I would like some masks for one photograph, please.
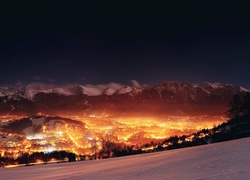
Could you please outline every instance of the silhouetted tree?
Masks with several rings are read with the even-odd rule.
[[[242,116],[242,110],[243,104],[242,97],[240,95],[236,94],[235,94],[229,104],[229,108],[227,112],[226,113],[229,118],[236,118]]]
[[[17,160],[18,164],[28,164],[29,162],[29,154],[27,153],[22,154],[19,158],[18,156]]]
[[[250,93],[248,92],[244,95],[243,100],[243,102],[242,107],[244,116],[245,115],[250,115]]]
[[[226,113],[228,117],[232,119],[235,118],[241,117],[250,114],[250,93],[248,92],[243,96],[241,96],[237,94],[233,96],[233,97],[229,104],[229,108],[227,112]]]

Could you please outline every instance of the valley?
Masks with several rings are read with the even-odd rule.
[[[0,123],[0,151],[2,157],[12,157],[16,158],[25,153],[43,152],[48,153],[54,151],[59,151],[63,150],[72,152],[79,155],[85,154],[92,155],[97,151],[101,150],[104,141],[109,141],[122,144],[129,146],[133,145],[135,149],[139,148],[145,144],[161,142],[165,139],[176,135],[178,136],[190,134],[198,131],[202,129],[209,129],[225,121],[225,117],[211,116],[206,115],[193,117],[187,116],[171,116],[159,118],[160,117],[81,117],[77,116],[65,117],[37,116],[29,118],[25,118],[18,120],[13,120],[7,121],[3,119]]]

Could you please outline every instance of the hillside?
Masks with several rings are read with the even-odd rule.
[[[145,154],[95,161],[84,161],[78,162],[41,165],[37,165],[30,167],[24,167],[8,169],[0,169],[2,179],[64,179],[242,179],[249,179],[250,175],[250,158],[249,154],[250,148],[250,138],[244,138],[242,139],[236,140],[202,146],[186,148],[162,152]]]

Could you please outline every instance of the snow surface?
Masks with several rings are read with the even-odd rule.
[[[247,89],[241,86],[240,87],[240,91],[243,92],[250,92],[250,90]]]
[[[132,87],[127,86],[127,87],[122,88],[117,91],[116,94],[119,94],[117,95],[121,94],[125,94],[130,92],[134,90],[134,88]]]
[[[108,88],[104,90],[102,94],[109,95],[110,96],[114,94],[117,90],[112,88]]]
[[[83,93],[89,96],[97,96],[102,94],[102,90],[97,88],[87,87],[82,86],[83,90]]]
[[[212,87],[214,89],[222,88],[225,86],[221,83],[213,83],[205,81],[203,82],[202,82],[198,84],[195,85],[195,87]]]
[[[60,163],[22,167],[7,169],[0,169],[1,179],[81,179],[179,179],[177,180],[186,179],[239,179],[241,180],[250,178],[250,138],[245,138],[237,140],[195,147],[185,148],[174,150],[123,157],[101,160],[83,161],[67,163]]]

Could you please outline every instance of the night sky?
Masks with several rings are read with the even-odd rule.
[[[105,0],[101,1],[85,0],[72,2],[56,1],[51,2],[37,1],[26,3],[19,1],[13,1],[7,4],[1,2],[0,9],[0,85],[18,84],[34,82],[53,83],[63,84],[68,83],[94,84],[114,82],[129,84],[130,80],[136,80],[143,84],[155,84],[166,80],[187,81],[194,83],[205,81],[227,83],[243,86],[250,89],[250,11],[247,1],[208,1],[204,0],[190,1],[144,1],[131,1]]]

